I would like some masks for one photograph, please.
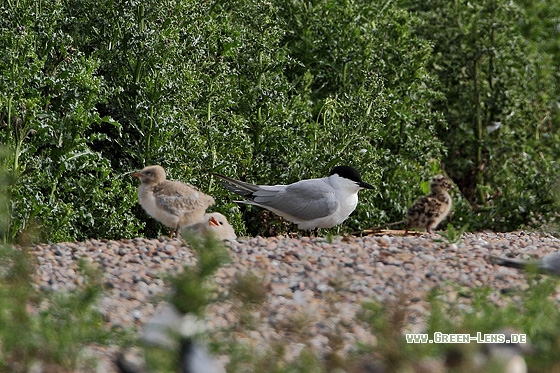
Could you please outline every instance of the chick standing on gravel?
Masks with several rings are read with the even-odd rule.
[[[139,202],[148,214],[165,225],[171,228],[170,237],[178,236],[180,228],[192,225],[199,222],[203,219],[206,209],[215,203],[214,199],[190,185],[177,181],[166,180],[166,174],[164,169],[158,165],[155,165],[146,167],[140,171],[133,173],[132,176],[139,178],[141,182],[138,190]]]
[[[436,228],[441,221],[447,217],[451,209],[452,203],[451,197],[447,191],[453,187],[449,179],[442,175],[437,175],[432,180],[430,186],[431,191],[428,195],[418,198],[408,210],[407,215],[405,236],[410,228],[425,228],[429,234],[431,231]]]

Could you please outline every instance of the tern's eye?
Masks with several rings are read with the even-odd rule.
[[[223,222],[219,222],[220,226],[221,225],[225,224]]]

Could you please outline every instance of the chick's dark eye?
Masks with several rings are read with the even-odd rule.
[[[221,225],[225,224],[223,222],[219,222],[220,226]]]

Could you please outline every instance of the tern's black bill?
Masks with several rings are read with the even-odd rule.
[[[357,183],[359,184],[358,185],[363,188],[370,189],[374,189],[374,187],[370,184],[366,182],[362,181]]]

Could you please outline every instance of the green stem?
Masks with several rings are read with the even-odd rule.
[[[13,169],[14,179],[17,179],[19,164],[19,155],[21,148],[20,144],[19,139],[16,138],[16,134],[15,131],[18,130],[14,128],[14,135],[16,142],[16,147],[14,153]],[[13,96],[10,96],[9,101],[8,99],[7,122],[9,126],[12,122],[12,106]]]
[[[145,10],[143,6],[141,5],[138,9],[138,23],[139,33],[141,34],[145,29]],[[135,69],[134,74],[134,83],[139,83],[141,74],[142,66],[142,59],[141,61],[142,56],[139,54],[137,57]]]
[[[147,142],[147,147],[146,147],[148,156],[151,155],[151,141],[153,125],[154,121],[153,116],[154,118],[154,107],[152,104],[150,107],[149,124],[149,126]],[[145,160],[148,161],[151,159],[151,156],[150,157],[150,159]]]
[[[484,181],[481,168],[483,163],[482,153],[483,131],[482,114],[481,101],[478,78],[479,62],[480,57],[477,57],[474,62],[473,73],[473,79],[475,98],[475,126],[474,131],[476,138],[476,153],[475,172],[479,199],[481,204],[486,205],[486,199],[483,191],[481,187]]]

